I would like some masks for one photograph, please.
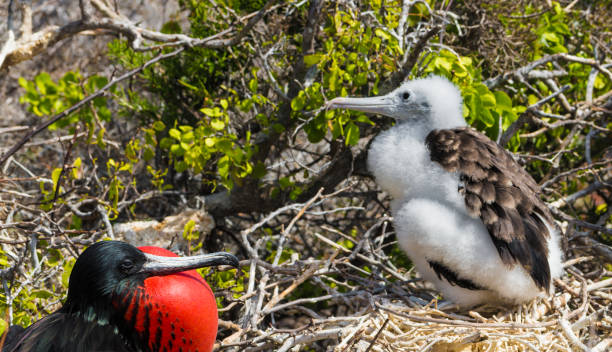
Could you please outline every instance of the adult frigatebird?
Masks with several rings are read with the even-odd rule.
[[[485,302],[518,303],[530,300],[550,290],[551,278],[558,277],[562,271],[559,234],[548,208],[539,198],[540,189],[534,180],[513,158],[511,154],[482,134],[468,127],[463,117],[462,98],[458,88],[444,77],[431,76],[405,83],[387,95],[367,98],[335,98],[328,103],[329,108],[343,108],[384,115],[396,119],[396,125],[377,136],[369,149],[367,164],[378,184],[393,197],[391,205],[399,244],[407,253],[422,276],[433,283],[447,298],[461,305],[469,306]]]
[[[67,299],[59,310],[33,324],[21,332],[11,333],[2,350],[4,352],[73,352],[112,351],[121,352],[194,351],[207,352],[211,351],[216,337],[218,320],[215,297],[209,286],[197,272],[191,269],[217,265],[239,266],[237,258],[231,254],[222,252],[189,257],[179,257],[167,250],[156,247],[136,247],[121,241],[102,241],[92,245],[79,256],[70,275]]]

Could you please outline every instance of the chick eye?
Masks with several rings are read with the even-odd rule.
[[[129,260],[124,260],[120,265],[120,267],[121,271],[126,272],[128,272],[133,268],[134,264],[133,262]]]
[[[410,93],[408,92],[403,92],[402,95],[402,99],[404,100],[408,100],[410,97]]]

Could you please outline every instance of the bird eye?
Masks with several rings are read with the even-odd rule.
[[[402,99],[404,100],[408,100],[410,97],[410,93],[408,92],[403,92],[402,95]]]
[[[132,261],[130,260],[124,260],[120,265],[120,269],[124,272],[128,272],[132,269],[134,265]]]

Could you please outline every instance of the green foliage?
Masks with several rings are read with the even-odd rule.
[[[363,22],[358,19],[357,14],[338,11],[333,15],[329,17],[324,30],[326,37],[319,52],[304,57],[304,63],[308,66],[316,65],[318,70],[323,73],[321,83],[316,82],[299,92],[291,103],[291,107],[294,112],[294,118],[303,118],[303,110],[310,111],[320,108],[325,101],[324,91],[328,99],[334,96],[345,96],[361,87],[367,86],[369,81],[373,81],[372,91],[376,93],[378,83],[380,79],[380,68],[385,69],[390,72],[396,69],[395,62],[392,58],[393,55],[401,55],[397,40],[381,29],[375,29],[365,26]],[[373,124],[365,114],[356,114],[343,111],[317,111],[315,116],[309,119],[304,128],[310,142],[315,143],[320,142],[330,130],[333,139],[343,138],[346,145],[355,146],[361,137],[359,124]],[[387,44],[384,51],[380,50],[384,40]],[[392,6],[389,14],[396,12]]]
[[[170,167],[176,172],[203,173],[204,181],[215,188],[219,183],[229,190],[250,176],[256,179],[266,174],[263,163],[251,161],[256,150],[252,143],[250,131],[238,132],[230,120],[244,113],[250,113],[272,103],[259,92],[257,70],[252,69],[248,87],[250,91],[246,94],[223,86],[227,73],[238,69],[240,63],[247,60],[248,50],[240,50],[230,53],[226,51],[201,48],[193,48],[178,57],[162,61],[157,69],[146,69],[141,76],[142,82],[154,97],[148,98],[136,91],[126,91],[121,101],[125,114],[139,118],[145,132],[144,159],[148,161],[155,155],[161,154],[163,163],[155,167],[149,165],[149,171],[159,189],[166,187],[163,179]],[[205,37],[227,28],[223,16],[232,15],[229,10],[252,11],[262,6],[266,2],[224,1],[214,3],[207,1],[181,1],[181,6],[189,12],[190,35],[194,37]],[[151,54],[135,52],[129,48],[125,41],[116,40],[109,45],[109,56],[129,69],[139,66],[151,58]],[[262,114],[253,114],[262,129],[278,128],[270,117]],[[174,33],[183,31],[175,22],[164,25],[163,30]]]
[[[572,35],[567,24],[568,19],[567,18],[566,13],[558,2],[553,2],[553,11],[544,13],[540,18],[535,33],[538,39],[534,43],[534,55],[536,58],[544,54],[565,53],[569,52],[566,46],[567,37]]]
[[[67,281],[74,263],[74,259],[65,260],[60,252],[54,248],[49,251],[43,249],[46,245],[46,241],[41,241],[39,248],[39,252],[47,252],[48,254],[44,258],[41,258],[41,270],[48,270],[53,267],[61,265],[63,271],[62,276],[66,276],[65,285],[62,279],[62,286],[50,285],[40,285],[36,288],[32,288],[27,286],[18,291],[17,295],[12,297],[13,301],[13,324],[25,327],[29,326],[35,321],[47,315],[54,309],[57,302],[64,298],[64,294],[67,288]],[[0,293],[0,311],[6,312],[8,308],[7,303],[7,298],[3,289]],[[3,319],[0,319],[0,336],[3,332],[7,325]],[[2,267],[7,267],[8,265],[0,259],[0,263]],[[4,253],[0,248],[0,258],[5,257]]]
[[[493,140],[497,139],[500,129],[500,122],[504,131],[518,118],[522,108],[518,106],[513,106],[513,100],[503,91],[492,91],[482,83],[482,73],[474,64],[474,59],[457,55],[448,50],[442,50],[430,56],[430,62],[423,72],[427,74],[431,73],[443,76],[448,78],[458,85],[462,92],[464,107],[464,116],[469,124],[484,132]],[[512,138],[510,145],[514,150],[519,144],[519,138]]]
[[[53,208],[53,201],[61,203],[63,201],[61,195],[64,191],[60,185],[60,177],[62,174],[62,168],[54,168],[51,174],[52,185],[50,185],[44,181],[39,182],[40,191],[42,196],[41,207],[44,210],[49,210]],[[81,166],[82,162],[81,158],[76,158],[73,162],[72,167],[67,170],[64,174],[64,177],[70,179],[75,180],[80,177],[79,170]]]
[[[321,84],[315,83],[301,91],[291,102],[292,110],[296,112],[295,117],[302,118],[300,111],[312,111],[320,107],[324,101],[322,90],[329,97],[353,94],[368,85],[371,95],[379,94],[378,85],[381,80],[392,75],[398,68],[398,60],[404,54],[397,39],[384,28],[371,28],[358,18],[357,14],[338,11],[330,18],[324,30],[327,36],[321,51],[304,57],[304,61],[307,66],[317,65],[318,69],[323,72]],[[478,129],[486,132],[494,140],[500,131],[500,122],[504,130],[517,119],[521,107],[515,107],[511,98],[504,91],[490,91],[482,82],[481,70],[475,66],[472,58],[458,55],[448,50],[423,53],[421,60],[429,63],[420,74],[424,75],[435,74],[447,77],[460,86],[464,99],[464,115],[469,123]],[[373,124],[364,113],[331,110],[318,112],[304,127],[312,144],[321,141],[330,130],[333,139],[343,137],[347,145],[356,145],[360,138],[359,124]],[[394,6],[390,3],[384,16],[377,19],[382,23],[386,23],[386,28],[395,28],[398,24],[400,6]],[[421,4],[417,9],[420,18],[428,15],[425,7]],[[375,14],[381,3],[374,1],[370,3]],[[513,148],[518,147],[519,141],[517,137],[510,142]],[[419,68],[415,67],[412,74],[416,74]]]
[[[236,135],[228,129],[230,120],[227,110],[229,106],[228,100],[220,100],[221,107],[206,107],[199,110],[206,116],[194,126],[184,125],[168,129],[168,137],[162,138],[159,145],[162,149],[167,151],[171,162],[177,172],[182,172],[188,169],[196,173],[203,172],[211,159],[217,157],[217,172],[222,184],[229,189],[256,170],[251,160],[252,154],[256,151],[250,142],[250,132],[247,132],[242,145]],[[157,120],[155,127],[158,131],[165,130],[165,125]]]
[[[209,267],[196,270],[206,279],[206,280],[215,292],[220,292],[221,290],[225,290],[229,291],[234,299],[240,298],[246,292],[245,279],[248,283],[249,275],[249,268],[247,267],[239,269],[241,273],[238,273],[238,269],[233,269],[225,271],[219,271]],[[223,308],[223,304],[224,300],[222,296],[216,296],[217,308]]]
[[[200,237],[200,231],[195,231],[196,222],[191,219],[184,225],[183,233],[182,235],[184,239],[188,241],[189,250],[194,252],[200,250],[203,246],[202,242],[197,243],[194,247],[192,244],[192,241],[197,241]]]
[[[48,73],[44,72],[37,75],[34,80],[30,81],[19,77],[19,83],[26,93],[21,97],[20,102],[28,104],[28,110],[37,116],[42,117],[57,114],[74,105],[88,95],[105,86],[108,82],[107,77],[93,75],[85,79],[77,72],[72,72],[67,73],[55,83]],[[72,133],[76,123],[83,122],[92,134],[95,121],[110,121],[111,113],[107,105],[107,99],[102,96],[94,99],[87,108],[82,109],[75,113],[61,119],[50,126],[50,131],[69,126]]]

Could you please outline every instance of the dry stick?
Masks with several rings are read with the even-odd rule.
[[[166,54],[162,54],[148,61],[139,67],[129,71],[121,76],[114,79],[94,93],[88,96],[64,111],[56,115],[44,123],[35,128],[26,135],[7,152],[2,157],[0,160],[0,167],[16,152],[29,140],[34,136],[41,132],[60,119],[78,110],[89,102],[98,97],[103,95],[106,91],[116,84],[125,80],[140,72],[146,68],[160,61],[177,55],[186,49],[183,47]]]
[[[30,59],[42,52],[47,48],[65,38],[85,32],[104,33],[110,32],[124,35],[129,38],[132,49],[136,51],[151,51],[174,46],[188,47],[199,46],[216,49],[233,45],[239,41],[267,12],[282,5],[270,6],[277,0],[270,0],[258,11],[245,16],[238,19],[238,22],[249,20],[238,34],[229,38],[220,38],[236,31],[233,26],[206,38],[193,38],[183,34],[167,34],[140,28],[125,17],[108,8],[102,1],[96,0],[80,0],[81,10],[81,19],[74,21],[62,26],[50,25],[30,35],[24,35],[17,41],[12,44],[8,41],[0,54],[5,67]],[[143,40],[165,43],[160,45],[142,46]],[[93,15],[94,10],[91,2],[98,11],[99,17]],[[14,31],[9,28],[9,39]]]
[[[612,286],[612,278],[608,278],[598,282],[591,284],[588,285],[586,289],[590,292],[591,291],[597,290],[605,287]]]
[[[14,32],[10,29],[8,32],[8,39],[0,50],[0,68],[1,68],[6,58],[10,52],[14,51],[17,47],[16,45]]]
[[[563,53],[559,53],[545,56],[538,60],[532,62],[518,69],[493,78],[488,79],[483,83],[490,89],[492,89],[510,78],[515,77],[520,80],[524,80],[526,78],[542,78],[540,77],[533,77],[530,75],[532,70],[536,67],[559,59],[589,65],[596,69],[608,77],[608,79],[612,81],[612,73],[607,69],[606,65],[602,65],[596,60],[580,57]],[[559,72],[551,71],[546,78],[550,78],[560,74],[563,71],[559,70]]]
[[[393,83],[397,80],[401,82],[407,80],[409,74],[416,63],[421,53],[428,41],[440,31],[443,27],[437,26],[431,29],[417,41],[406,60],[406,62],[398,73],[393,75]]]
[[[269,272],[265,272],[261,280],[259,292],[260,294],[257,305],[253,308],[252,306],[253,300],[246,301],[249,309],[246,311],[252,311],[250,319],[245,319],[243,324],[247,324],[248,320],[252,321],[253,328],[255,327],[258,321],[257,317],[266,314],[265,312],[271,304],[276,304],[278,301],[291,292],[304,281],[311,276],[316,270],[315,268],[309,275],[305,275],[311,270],[309,270],[303,275],[291,286],[280,295],[275,297],[277,300],[273,299],[261,310],[261,306],[263,303],[265,284],[269,278]],[[316,195],[303,205],[297,215],[293,219],[282,235],[281,240],[279,240],[279,246],[281,246],[284,238],[285,238],[296,222],[313,203],[319,198],[320,199],[324,188],[321,188]],[[246,236],[247,234],[252,232],[257,225],[255,225],[241,233],[244,242],[251,255],[257,258],[257,253],[250,245]],[[275,257],[273,265],[276,266],[280,257],[279,253],[282,249],[278,248],[276,257]],[[263,220],[269,221],[273,216],[270,215]],[[273,214],[278,215],[280,212],[275,211]],[[264,221],[257,223],[263,225]],[[251,280],[249,283],[249,288],[251,288]]]
[[[290,350],[294,346],[300,344],[304,344],[309,343],[320,340],[333,338],[339,336],[342,332],[344,328],[340,327],[309,333],[296,337],[292,336],[288,338],[285,342],[278,350],[278,352],[286,352]]]
[[[296,288],[313,275],[317,271],[318,267],[316,266],[312,266],[307,270],[299,277],[287,288],[282,292],[276,296],[272,298],[262,310],[260,314],[265,315],[271,312],[271,308],[273,307],[281,300],[289,294]]]
[[[558,319],[559,325],[567,338],[570,340],[570,343],[578,347],[583,351],[586,352],[590,352],[590,349],[580,341],[578,337],[574,334],[568,321],[565,317],[562,317]]]
[[[609,337],[605,338],[594,347],[591,350],[591,352],[600,352],[609,351],[609,349],[612,345],[612,337]]]
[[[75,130],[71,143],[69,145],[65,155],[63,165],[57,180],[56,187],[53,198],[50,203],[53,204],[57,201],[62,182],[63,175],[64,175],[70,161],[71,157],[72,148],[76,142],[78,135],[78,126]]]
[[[571,119],[561,120],[554,123],[549,123],[543,120],[539,119],[534,119],[534,123],[543,126],[539,129],[533,132],[522,134],[519,136],[522,138],[532,138],[542,134],[549,130],[568,125],[581,125],[590,127],[601,132],[609,133],[610,131],[608,128],[601,127],[590,121],[586,121],[579,119]],[[530,111],[530,113],[535,113],[535,111]]]
[[[537,109],[541,106],[564,92],[570,88],[570,85],[564,85],[560,89],[548,96],[531,105],[520,115],[518,119],[511,124],[501,136],[498,142],[501,146],[505,146],[509,142],[512,137],[522,126],[526,122],[528,117]]]
[[[324,188],[320,188],[318,192],[309,200],[305,204],[295,217],[291,221],[287,227],[287,228],[282,231],[278,246],[276,255],[273,261],[273,265],[277,266],[282,254],[284,242],[288,236],[296,222],[302,217],[305,212],[317,199],[321,197]]]
[[[418,316],[399,312],[393,310],[385,307],[378,303],[375,303],[377,307],[392,314],[412,320],[417,321],[459,326],[465,326],[479,328],[515,329],[537,329],[552,326],[557,324],[557,321],[550,321],[537,324],[511,323],[476,323],[458,320],[443,319]]]
[[[387,318],[374,337],[372,341],[368,347],[365,351],[365,352],[369,352],[371,350],[379,336],[384,329],[388,323],[390,319],[388,318]]]
[[[593,163],[587,166],[580,167],[574,168],[570,170],[562,172],[558,174],[546,181],[539,186],[543,189],[548,187],[559,180],[561,178],[575,174],[581,171],[589,170],[591,172],[603,171],[604,173],[608,169],[602,169],[598,170],[596,167],[610,165],[610,160],[606,159],[601,161]]]

